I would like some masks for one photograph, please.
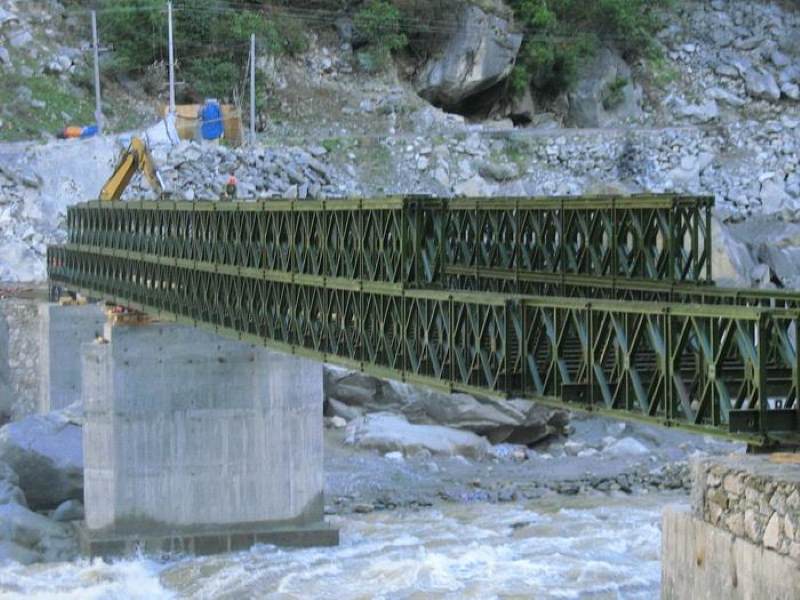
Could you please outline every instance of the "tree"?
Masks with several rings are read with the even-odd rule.
[[[177,70],[188,85],[183,94],[188,99],[197,100],[206,97],[230,99],[235,88],[244,78],[251,34],[256,34],[258,47],[268,52],[280,54],[301,52],[305,47],[305,35],[297,22],[272,14],[268,19],[260,2],[250,2],[250,7],[232,9],[228,4],[219,0],[176,0],[173,4],[173,30]],[[105,43],[110,43],[115,49],[108,68],[115,74],[143,75],[148,67],[167,58],[167,20],[164,0],[105,0],[99,15],[99,25]]]
[[[628,58],[634,58],[653,49],[652,37],[659,25],[658,12],[671,4],[672,0],[513,0],[512,5],[519,24],[525,31],[525,38],[511,82],[513,91],[522,93],[527,85],[540,95],[553,96],[568,88],[574,81],[580,61],[589,57],[601,43],[611,43]]]

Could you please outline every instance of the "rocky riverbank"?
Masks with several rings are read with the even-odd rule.
[[[675,430],[609,420],[600,417],[573,415],[568,436],[557,436],[533,447],[506,443],[484,446],[485,440],[461,440],[461,445],[447,444],[447,431],[414,430],[405,424],[397,435],[386,436],[386,420],[399,418],[383,413],[356,418],[345,426],[341,422],[329,421],[326,436],[326,510],[330,515],[435,505],[444,502],[470,503],[475,502],[505,503],[564,495],[609,495],[614,496],[637,495],[667,491],[688,494],[691,484],[688,464],[692,457],[743,452],[743,446]],[[421,438],[430,438],[429,446],[420,442]]]
[[[414,424],[398,413],[366,411],[348,422],[339,416],[328,418],[325,439],[325,476],[326,514],[334,515],[457,504],[517,502],[557,496],[638,495],[666,491],[685,494],[689,487],[687,460],[693,456],[741,451],[738,446],[672,430],[617,422],[595,417],[576,417],[562,431],[533,446],[504,442],[495,445],[476,433],[442,425]],[[71,559],[78,555],[74,523],[83,518],[82,489],[81,409],[78,405],[62,411],[28,417],[0,427],[0,562],[9,560],[25,563]]]

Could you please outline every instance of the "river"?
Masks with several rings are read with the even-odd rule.
[[[524,503],[442,503],[426,509],[381,511],[330,518],[341,530],[342,544],[336,548],[285,551],[262,545],[246,552],[211,557],[159,560],[143,557],[109,563],[84,560],[68,563],[0,567],[0,597],[34,599],[147,599],[192,597],[196,598],[353,599],[469,599],[514,598],[559,599],[657,599],[660,582],[660,512],[666,504],[687,502],[686,497],[659,493],[634,496],[557,496]]]

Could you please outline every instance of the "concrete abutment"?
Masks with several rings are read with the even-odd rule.
[[[225,338],[209,332],[178,324],[117,324],[105,323],[104,341],[83,344],[82,381],[85,414],[84,441],[86,521],[82,533],[82,548],[90,555],[118,555],[140,548],[153,552],[176,551],[203,554],[243,549],[257,543],[297,546],[338,544],[338,532],[323,522],[323,364]]]

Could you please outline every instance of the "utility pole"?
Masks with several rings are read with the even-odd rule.
[[[102,112],[99,67],[99,45],[97,29],[96,11],[92,10],[91,15],[94,62],[94,78],[96,106],[95,113],[95,120],[98,131],[98,135],[102,135],[103,131],[104,117]]]
[[[255,105],[256,101],[256,91],[255,76],[256,72],[255,63],[256,58],[255,47],[255,34],[251,34],[250,55],[250,138],[251,144],[255,144],[256,134],[256,126],[255,122],[256,116],[256,109]]]
[[[168,42],[169,64],[169,110],[170,114],[174,115],[176,111],[175,98],[174,59],[173,38],[172,1],[167,2],[168,18]]]

